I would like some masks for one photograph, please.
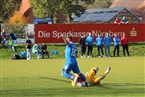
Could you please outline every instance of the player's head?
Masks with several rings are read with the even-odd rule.
[[[84,38],[86,36],[83,34],[82,33],[81,38]]]
[[[117,37],[117,34],[114,34],[115,37]]]
[[[69,41],[72,41],[73,39],[72,35],[71,35],[67,37]]]
[[[2,32],[5,32],[5,29],[2,29]]]
[[[89,33],[89,36],[91,36],[91,33]]]
[[[36,43],[35,41],[35,45],[38,45],[37,41]]]
[[[97,71],[100,69],[97,67],[93,67],[94,70]]]
[[[122,37],[125,37],[125,33],[124,34],[123,32]]]
[[[106,36],[109,36],[109,33],[106,33]]]
[[[98,37],[101,37],[100,33],[99,35],[98,33]]]

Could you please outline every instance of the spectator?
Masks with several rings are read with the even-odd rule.
[[[26,50],[27,56],[27,60],[31,60],[32,58],[31,47],[32,49],[32,43],[28,36],[27,35],[26,42]]]
[[[14,33],[11,31],[10,30],[10,35],[14,41],[15,40],[17,39],[16,33]]]
[[[114,22],[114,24],[120,24],[121,22],[121,21],[117,16]]]
[[[2,38],[0,34],[0,45],[1,45],[2,41]],[[1,46],[0,46],[0,47],[1,47]]]
[[[117,51],[117,56],[119,56],[119,44],[120,40],[117,36],[117,34],[114,34],[114,39],[113,37],[114,45],[114,56],[115,58],[116,49]]]
[[[128,48],[128,40],[125,36],[125,34],[123,34],[123,36],[121,38],[121,43],[123,50],[123,54],[125,57],[125,49],[128,55],[129,56],[130,56]]]
[[[2,41],[2,45],[6,46],[6,32],[4,28],[1,33]]]
[[[128,24],[128,18],[127,20],[125,16],[124,15],[121,21],[121,24]]]
[[[25,51],[21,51],[20,54],[20,58],[22,59],[26,59],[26,52]]]
[[[35,43],[32,48],[32,53],[36,54],[37,55],[37,59],[38,59],[42,58],[39,56],[41,55],[40,52],[40,48],[38,44],[39,43]]]
[[[88,37],[87,35],[87,37],[85,41],[87,42],[88,47],[88,51],[87,52],[88,58],[92,57],[93,45],[94,39],[91,34],[90,32]]]
[[[98,57],[102,57],[100,55],[100,49],[102,53],[102,56],[104,56],[103,47],[103,41],[101,36],[99,34],[98,37],[96,39],[96,45],[98,49]]]
[[[85,38],[86,40],[85,35],[82,35],[79,41],[80,46],[80,50],[81,58],[86,58],[85,53],[86,51],[86,47]]]
[[[105,55],[106,57],[110,57],[110,50],[111,40],[111,36],[110,38],[109,33],[106,33],[106,37],[105,35],[104,40],[105,51]]]
[[[13,35],[12,31],[10,31],[10,35],[14,41],[14,33]]]
[[[10,37],[8,41],[8,48],[10,48],[14,51],[12,52],[15,52],[14,41],[10,35]]]
[[[42,50],[42,59],[44,59],[44,55],[46,54],[47,58],[51,58],[49,56],[49,54],[47,50],[47,45],[44,43],[42,43],[41,52]]]

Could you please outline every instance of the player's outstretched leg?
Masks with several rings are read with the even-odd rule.
[[[110,72],[111,68],[112,67],[108,67],[104,74],[99,77],[95,78],[94,82],[96,83],[94,84],[100,84],[100,81],[106,77],[106,75]]]
[[[105,72],[106,75],[110,72],[111,68],[112,67],[108,67],[106,71]]]
[[[63,67],[62,72],[62,76],[63,76],[68,79],[70,79],[74,81],[74,85],[76,85],[78,78],[78,76],[72,76],[74,75],[70,74],[70,70],[68,69],[64,69]]]
[[[104,79],[109,72],[110,72],[111,68],[112,67],[108,67],[104,74],[101,76],[100,75],[101,79]]]

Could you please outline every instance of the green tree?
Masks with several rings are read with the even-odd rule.
[[[11,15],[12,15],[14,11],[19,9],[20,5],[22,0],[0,0],[0,21],[4,21],[3,22],[8,20]]]
[[[79,16],[85,11],[85,7],[84,7],[78,4],[80,3],[78,1],[80,0],[63,0],[60,4],[61,7],[59,8],[61,9],[60,12],[64,14],[67,18],[67,23],[71,23],[72,18],[71,17],[73,13],[78,16]]]
[[[91,4],[95,2],[95,0],[81,0],[81,1],[86,3],[87,4]]]
[[[30,0],[31,5],[33,12],[34,16],[38,18],[43,18],[50,17],[52,18],[54,23],[58,23],[56,22],[59,21],[59,16],[60,14],[64,14],[67,18],[67,23],[70,23],[71,21],[71,17],[72,13],[76,14],[78,16],[84,12],[85,9],[86,8],[79,4],[79,2],[81,0],[45,0],[41,1],[35,0]],[[90,4],[91,2],[88,1],[90,0],[82,0],[85,2]]]
[[[55,0],[45,0],[41,1],[37,0],[29,0],[32,8],[33,14],[35,17],[40,18],[52,17],[53,18],[57,12],[59,8],[58,4],[59,0],[58,1],[58,2]]]
[[[96,8],[109,8],[112,3],[112,0],[95,0],[93,7]]]

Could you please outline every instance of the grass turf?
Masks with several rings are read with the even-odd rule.
[[[56,45],[48,44],[48,50],[50,54],[51,59],[60,59],[64,58],[64,55],[65,45]],[[0,48],[0,59],[4,59],[8,60],[6,59],[11,59],[12,54],[17,53],[15,54],[20,54],[21,51],[25,51],[26,49],[24,44],[15,44],[16,48],[16,52],[12,52],[12,50],[10,49],[4,48]],[[145,47],[144,43],[130,43],[129,46],[129,51],[131,56],[145,56]],[[98,52],[96,47],[94,44],[93,53],[93,57],[98,57],[98,53],[96,52]],[[60,53],[59,54],[58,56],[52,54],[51,51],[52,50],[56,50]],[[113,50],[114,48],[112,44],[110,49],[111,49],[110,53],[112,57],[113,55]],[[121,58],[123,56],[122,47],[121,45],[120,47],[120,54]],[[78,45],[78,56],[80,56],[80,48]],[[33,58],[36,59],[36,55],[33,54]]]
[[[82,73],[86,73],[89,69],[95,66],[97,66],[100,68],[97,74],[97,76],[102,74],[106,69],[109,65],[110,66],[112,67],[111,71],[107,77],[102,81],[101,85],[97,86],[87,87],[77,88],[79,87],[72,87],[70,81],[61,76],[61,70],[65,61],[64,59],[55,59],[33,60],[28,61],[24,60],[15,60],[17,61],[9,60],[2,60],[1,58],[1,65],[0,69],[1,74],[0,79],[1,81],[0,88],[1,86],[0,97],[55,97],[143,97],[145,96],[144,92],[145,83],[145,79],[144,75],[145,75],[144,69],[145,63],[145,57],[112,57],[110,58],[94,58],[78,59],[79,66],[82,72]]]

